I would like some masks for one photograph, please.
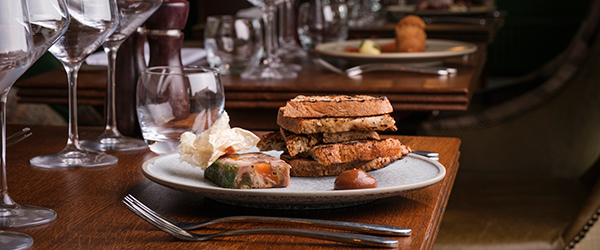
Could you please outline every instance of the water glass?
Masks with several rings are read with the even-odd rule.
[[[262,27],[260,19],[252,18],[245,18],[226,15],[221,16],[209,16],[207,19],[204,37],[205,47],[207,51],[207,60],[211,67],[217,68],[224,74],[238,74],[243,72],[247,68],[257,66],[263,53],[263,44]]]
[[[311,50],[318,44],[328,42],[342,41],[348,38],[348,9],[344,0],[311,0],[300,5],[298,16],[298,34],[300,42],[304,49]]]
[[[347,4],[349,9],[349,18],[348,25],[351,27],[375,27],[383,25],[386,21],[385,16],[386,18],[385,8],[381,0],[348,0]]]
[[[138,117],[143,137],[148,144],[151,150],[159,154],[174,153],[180,141],[180,135],[184,132],[193,132],[199,134],[211,126],[218,117],[224,112],[224,92],[219,71],[212,68],[191,66],[183,67],[158,66],[147,68],[142,72],[138,82],[136,104]]]

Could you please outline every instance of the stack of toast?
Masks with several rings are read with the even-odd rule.
[[[280,130],[263,136],[258,144],[259,149],[264,151],[273,150],[285,151],[280,158],[292,166],[290,176],[336,176],[349,169],[360,169],[367,171],[381,168],[409,153],[412,149],[393,138],[382,139],[377,131],[396,131],[395,121],[391,115],[393,109],[389,101],[386,97],[360,95],[330,95],[328,96],[298,96],[279,109],[277,120]]]

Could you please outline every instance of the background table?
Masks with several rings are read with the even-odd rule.
[[[223,75],[223,82],[227,99],[226,108],[277,108],[285,105],[286,101],[300,94],[386,94],[396,109],[417,111],[430,110],[466,110],[470,99],[479,81],[485,62],[487,47],[484,43],[479,43],[477,52],[469,56],[452,58],[444,61],[445,66],[457,68],[458,74],[451,76],[441,76],[426,74],[392,71],[365,73],[362,77],[350,78],[327,71],[314,64],[307,58],[299,59],[293,62],[301,64],[303,68],[295,79],[283,79],[255,80],[243,79],[237,75]],[[19,89],[18,95],[20,103],[42,103],[67,104],[68,98],[66,79],[66,75],[63,70],[55,70],[20,81],[16,85]],[[88,67],[81,70],[78,85],[79,104],[103,105],[104,101],[107,75],[105,67]]]
[[[266,249],[270,248],[303,249],[345,249],[354,247],[337,243],[287,236],[273,236],[265,235],[232,237],[204,242],[190,242],[180,241],[154,227],[129,211],[121,201],[126,194],[131,193],[152,208],[171,217],[188,221],[211,219],[232,215],[265,215],[310,218],[385,224],[411,228],[414,233],[409,237],[396,237],[400,242],[400,249],[431,249],[452,187],[458,166],[460,140],[453,138],[399,136],[402,142],[416,149],[440,152],[440,162],[447,168],[447,175],[443,180],[429,187],[395,197],[378,200],[364,205],[340,209],[305,211],[285,211],[242,208],[219,203],[196,194],[187,193],[162,186],[146,179],[141,172],[141,163],[157,155],[147,151],[114,154],[120,158],[118,164],[104,168],[53,170],[36,168],[29,165],[29,158],[58,151],[66,144],[67,127],[32,127],[33,136],[8,148],[8,183],[10,196],[19,204],[36,205],[53,209],[59,214],[55,221],[41,226],[8,230],[26,233],[34,238],[33,250],[38,249]],[[211,226],[209,230],[198,231],[203,233],[260,226],[313,229],[305,226],[293,226],[282,224],[231,223]],[[96,137],[103,129],[83,127],[80,134],[82,138]],[[9,134],[21,127],[10,126]]]
[[[478,42],[478,50],[472,55],[451,58],[444,61],[445,66],[457,68],[458,73],[452,76],[448,76],[392,71],[367,73],[358,78],[350,78],[327,71],[314,64],[309,58],[302,58],[292,61],[303,66],[296,79],[247,80],[236,75],[222,75],[226,101],[225,108],[230,114],[232,125],[255,130],[272,130],[277,129],[275,120],[278,108],[285,105],[286,101],[298,95],[358,94],[371,95],[384,95],[389,98],[396,112],[395,118],[400,119],[407,112],[415,112],[442,110],[463,111],[467,109],[473,94],[480,83],[486,60],[487,44]],[[68,98],[66,75],[63,70],[55,70],[20,81],[16,85],[18,89],[17,95],[20,103],[67,104]],[[100,112],[104,103],[107,73],[105,67],[89,67],[80,71],[78,85],[78,103],[96,106]]]

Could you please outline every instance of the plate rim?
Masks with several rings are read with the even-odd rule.
[[[466,55],[471,54],[476,52],[478,48],[476,44],[468,42],[443,39],[427,39],[426,44],[436,44],[447,43],[455,44],[455,46],[466,46],[467,49],[459,51],[428,51],[416,53],[397,52],[393,53],[384,53],[377,55],[370,55],[351,52],[329,50],[325,49],[334,46],[344,46],[344,44],[348,44],[348,45],[362,42],[365,39],[353,39],[349,40],[323,43],[316,45],[315,51],[323,55],[357,60],[388,60],[392,59],[399,60],[437,59]],[[387,43],[396,40],[393,38],[375,38],[369,39],[377,43]]]
[[[440,163],[423,156],[413,154],[409,154],[396,161],[401,161],[406,157],[410,157],[425,161],[437,168],[438,174],[430,179],[416,183],[398,186],[380,188],[366,189],[342,190],[333,190],[333,186],[330,191],[288,192],[270,192],[271,189],[229,189],[216,186],[206,187],[195,187],[184,184],[172,182],[159,177],[154,174],[148,169],[150,165],[160,158],[172,156],[178,153],[170,154],[157,156],[147,160],[141,166],[143,174],[145,177],[154,182],[167,187],[188,192],[197,193],[201,193],[206,197],[215,197],[215,194],[230,195],[234,198],[236,195],[251,196],[264,196],[294,198],[299,198],[310,197],[317,198],[340,197],[364,197],[369,194],[384,195],[384,197],[377,198],[384,198],[398,195],[402,193],[428,187],[441,181],[446,175],[446,168]],[[311,204],[304,201],[296,203],[290,202],[282,202],[276,204]],[[368,199],[353,199],[350,201],[360,201]],[[274,202],[263,202],[266,204],[271,204]],[[290,177],[293,178],[303,178],[301,177]],[[232,200],[239,201],[237,198]],[[312,204],[321,204],[317,202]],[[219,199],[223,199],[221,196]]]

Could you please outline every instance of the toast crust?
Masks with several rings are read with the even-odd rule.
[[[393,113],[393,108],[387,97],[383,96],[351,95],[338,95],[316,96],[307,96],[299,95],[286,103],[283,112],[284,116],[292,118],[311,118],[334,117],[346,117],[369,116]]]

